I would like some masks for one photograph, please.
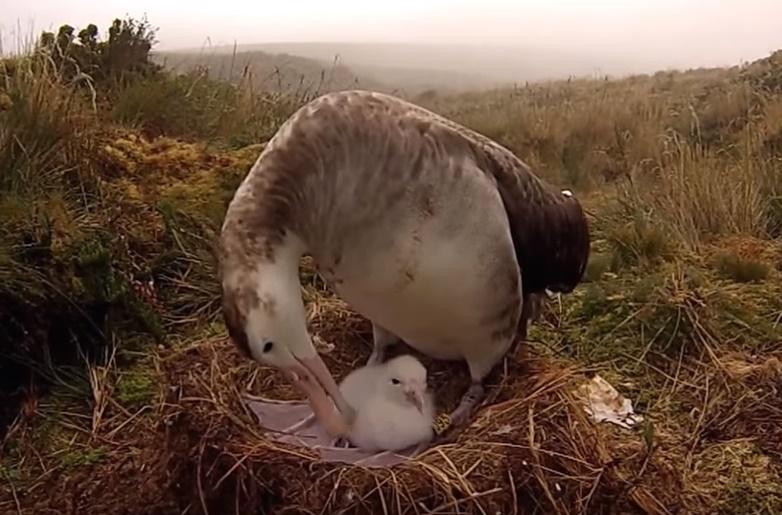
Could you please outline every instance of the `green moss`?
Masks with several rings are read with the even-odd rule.
[[[719,513],[736,514],[773,514],[782,513],[782,478],[770,459],[754,443],[743,440],[734,440],[709,446],[704,451],[695,457],[694,464],[696,471],[702,468],[704,473],[714,475],[714,480],[710,486],[719,499]]]
[[[102,447],[96,447],[98,448],[80,449],[72,449],[59,455],[59,459],[62,465],[67,468],[73,468],[81,466],[90,465],[97,463],[103,459],[107,454],[106,450]]]
[[[205,218],[215,225],[219,224],[223,217],[227,204],[226,196],[227,191],[223,191],[220,187],[220,182],[214,175],[196,174],[192,181],[178,183],[167,189],[163,194],[161,202],[169,205],[174,209],[192,216],[197,216]]]
[[[126,307],[128,311],[132,316],[134,322],[138,324],[140,328],[152,335],[158,343],[165,341],[165,333],[160,315],[155,310],[151,305],[141,300],[135,295],[129,295],[126,300]]]
[[[116,396],[119,402],[126,406],[140,406],[150,402],[155,393],[155,383],[151,374],[141,368],[142,364],[138,364],[136,367],[122,374],[117,384]]]
[[[0,478],[9,481],[15,482],[21,480],[22,474],[18,467],[14,465],[9,463],[5,463],[0,460]]]
[[[776,483],[758,484],[745,478],[736,482],[729,484],[725,495],[728,500],[722,504],[722,513],[726,513],[738,515],[775,514],[782,513],[782,487]]]
[[[81,384],[76,385],[63,383],[54,385],[46,398],[45,403],[40,405],[38,409],[38,414],[31,425],[31,432],[32,436],[30,440],[35,442],[36,450],[42,454],[56,454],[69,447],[76,431],[63,423],[64,419],[62,413],[78,412],[86,406],[84,399],[90,399],[90,393],[88,387],[84,388]]]

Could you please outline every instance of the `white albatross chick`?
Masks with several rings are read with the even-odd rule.
[[[397,451],[430,441],[434,435],[433,428],[435,413],[435,406],[433,396],[427,388],[427,371],[418,359],[410,355],[401,355],[379,365],[371,365],[360,368],[347,375],[339,387],[347,401],[356,411],[354,422],[345,436],[355,446],[368,451],[382,450]]]

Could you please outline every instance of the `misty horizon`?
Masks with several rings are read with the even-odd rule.
[[[559,77],[568,75],[649,73],[657,70],[731,66],[761,58],[782,47],[782,2],[759,0],[712,2],[701,0],[607,1],[585,5],[570,0],[516,2],[493,0],[477,5],[439,0],[369,4],[345,0],[324,4],[310,0],[291,5],[259,5],[245,1],[190,5],[180,1],[168,2],[134,1],[132,10],[113,0],[95,4],[79,0],[63,5],[35,0],[7,7],[0,21],[3,47],[7,52],[44,30],[55,30],[65,22],[78,28],[95,22],[103,35],[112,19],[130,16],[137,19],[144,17],[158,30],[155,51],[221,51],[221,47],[237,46],[272,52],[296,54],[295,49],[306,49],[302,56],[331,61],[338,53],[344,65],[373,65],[431,69],[433,60],[440,57],[442,70],[488,73],[490,69],[496,79],[511,80],[518,76],[519,66],[526,71],[548,64],[545,73],[532,73],[533,78]],[[360,45],[364,47],[361,53],[353,51]],[[428,56],[416,55],[425,49]]]

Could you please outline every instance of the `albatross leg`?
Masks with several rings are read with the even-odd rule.
[[[483,399],[485,395],[485,389],[482,382],[503,356],[493,360],[468,360],[472,381],[471,385],[463,396],[458,406],[451,414],[451,424],[455,426],[462,425],[470,418],[476,407]],[[520,344],[524,344],[527,338],[529,323],[538,319],[540,315],[542,298],[541,294],[524,294],[522,304],[522,311],[519,318],[517,334],[511,341],[505,354],[515,354]]]
[[[471,379],[471,384],[460,400],[459,404],[450,416],[452,426],[459,426],[465,424],[472,415],[478,405],[482,402],[485,397],[485,388],[483,384],[485,379],[503,358],[513,347],[514,335],[510,335],[507,339],[504,345],[498,346],[496,352],[488,355],[477,353],[471,356],[467,356],[466,360],[469,368]]]
[[[468,360],[472,381],[471,385],[463,396],[458,406],[451,414],[451,424],[455,426],[462,425],[470,418],[476,407],[483,399],[485,395],[485,389],[482,382],[503,356],[493,360]],[[514,336],[504,355],[515,354],[520,344],[524,344],[527,338],[529,323],[538,319],[541,309],[542,294],[524,294],[522,302],[522,311],[520,315],[516,338]]]
[[[461,399],[459,404],[450,416],[452,425],[457,426],[463,425],[470,417],[474,411],[476,407],[485,396],[485,389],[481,381],[477,382],[474,381],[468,389]]]
[[[524,345],[527,341],[529,327],[530,323],[538,320],[542,307],[542,298],[541,294],[524,294],[523,298],[522,311],[520,316],[516,335],[507,354],[509,356],[516,356],[520,346]]]
[[[388,347],[400,341],[398,337],[381,326],[373,322],[372,321],[373,335],[373,350],[367,362],[367,366],[378,365],[384,361],[386,351]]]

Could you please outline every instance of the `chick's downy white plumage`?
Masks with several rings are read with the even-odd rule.
[[[410,355],[401,355],[382,364],[366,366],[355,370],[346,376],[340,384],[340,388],[346,400],[356,410],[356,415],[347,437],[353,445],[365,450],[379,450],[398,451],[431,440],[433,433],[432,426],[435,414],[435,406],[433,396],[427,388],[427,371],[418,359]]]

